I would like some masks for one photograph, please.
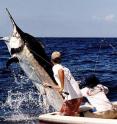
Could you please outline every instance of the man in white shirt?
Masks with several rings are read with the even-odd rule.
[[[85,115],[89,117],[104,118],[117,118],[117,112],[112,104],[109,100],[106,95],[108,92],[108,88],[105,86],[103,86],[95,75],[91,75],[89,76],[85,79],[85,83],[86,87],[81,90],[83,96],[86,97],[90,104],[94,107],[95,107],[95,111],[92,113],[87,112]]]
[[[58,85],[56,88],[60,91],[59,92],[65,97],[64,102],[60,111],[61,116],[62,115],[73,116],[77,114],[78,114],[79,110],[79,107],[81,103],[82,99],[82,95],[80,91],[78,82],[76,81],[75,80],[71,73],[69,69],[60,64],[61,60],[61,53],[57,51],[56,51],[54,52],[53,52],[51,56],[51,60],[54,65],[52,69],[54,74],[54,77]]]

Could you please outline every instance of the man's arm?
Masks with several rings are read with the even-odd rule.
[[[61,85],[59,92],[61,93],[63,91],[64,87],[64,70],[63,69],[59,69],[58,72],[59,77]]]

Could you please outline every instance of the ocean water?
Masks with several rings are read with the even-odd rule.
[[[45,47],[45,50],[49,57],[53,51],[57,50],[61,52],[62,52],[62,64],[66,66],[70,69],[74,76],[76,80],[83,80],[84,77],[89,74],[94,73],[98,76],[101,82],[101,83],[108,87],[109,87],[109,91],[108,98],[112,101],[116,101],[117,99],[117,38],[41,38],[42,41]],[[6,65],[6,63],[10,56],[10,55],[6,46],[4,42],[0,40],[0,121],[1,119],[0,124],[37,124],[38,122],[37,118],[41,114],[46,113],[46,110],[42,109],[43,108],[44,108],[42,100],[36,88],[35,87],[25,74],[18,64],[12,64],[7,70]],[[83,84],[81,84],[80,87],[83,87]]]

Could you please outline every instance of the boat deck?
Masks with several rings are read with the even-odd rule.
[[[86,117],[72,116],[66,116],[58,115],[58,112],[53,112],[55,113],[51,113],[40,115],[39,118],[39,124],[117,124],[117,119],[109,119],[93,118]],[[87,111],[91,109],[93,107],[89,105],[84,105],[86,106],[81,106],[80,109],[82,111]],[[113,102],[113,105],[117,107],[117,102]]]
[[[75,117],[71,116],[63,116],[52,113],[53,114],[46,114],[42,115],[39,117],[39,121],[40,123],[38,124],[117,124],[117,119],[103,119],[95,118],[81,117],[73,116]]]

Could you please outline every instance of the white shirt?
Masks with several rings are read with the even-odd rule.
[[[106,97],[105,93],[107,93],[108,88],[100,84],[98,85],[94,88],[93,89],[86,87],[82,89],[81,90],[83,96],[87,98],[91,105],[95,107],[97,111],[97,112],[101,112],[109,110],[112,110],[112,105],[108,98]]]
[[[61,87],[61,83],[59,77],[58,72],[60,69],[64,70],[64,87],[63,91],[66,92],[70,93],[68,94],[70,95],[66,95],[63,93],[64,97],[65,96],[65,100],[69,100],[77,98],[81,98],[82,96],[81,92],[80,91],[78,83],[76,82],[69,69],[65,67],[60,64],[55,64],[57,65],[54,65],[52,69],[53,69],[54,77],[59,86],[60,87]]]

